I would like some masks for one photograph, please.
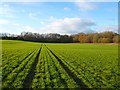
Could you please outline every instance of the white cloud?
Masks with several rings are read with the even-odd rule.
[[[0,18],[0,23],[1,25],[5,24],[9,24],[11,22],[9,20],[1,19]]]
[[[21,26],[21,25],[17,23],[13,23],[12,25],[15,26],[19,26],[17,27]]]
[[[80,18],[70,18],[58,19],[54,19],[52,16],[53,20],[52,19],[50,24],[50,22],[48,23],[44,22],[40,22],[40,23],[45,25],[43,26],[45,27],[35,28],[31,26],[27,25],[24,26],[24,24],[21,28],[20,26],[19,29],[26,32],[41,33],[41,34],[44,33],[52,33],[67,34],[74,34],[82,32],[86,33],[93,32],[93,29],[92,31],[91,26],[93,26],[96,24],[91,20],[84,20]]]
[[[9,5],[7,4],[2,5],[5,7],[9,7]]]
[[[54,16],[50,16],[50,20],[54,20]]]
[[[42,20],[40,23],[41,24],[45,24]]]
[[[0,33],[2,33],[2,30],[0,28]]]
[[[10,33],[19,34],[24,31],[26,32],[41,33],[41,34],[44,33],[52,33],[67,34],[71,34],[82,33],[80,32],[86,33],[99,32],[110,31],[118,33],[118,26],[116,25],[101,26],[97,26],[94,21],[90,20],[86,20],[79,18],[65,18],[63,19],[53,19],[55,20],[50,22],[52,23],[41,22],[41,24],[44,24],[44,27],[41,27],[37,28],[27,25],[23,25],[16,23],[8,21],[3,19],[2,21],[0,18],[0,24],[2,24],[0,28],[0,32],[6,32]],[[95,26],[94,29],[95,30],[91,29],[94,27],[93,26]]]
[[[6,17],[13,17],[13,13],[16,12],[8,5],[10,4],[0,3],[0,15]]]
[[[42,18],[39,18],[41,14],[41,12],[37,11],[38,12],[34,11],[30,11],[32,12],[27,12],[29,18],[33,20],[40,20]],[[24,10],[21,11],[24,13],[26,13],[26,11]]]
[[[57,20],[59,19],[54,16],[48,16],[50,17],[43,19],[45,20],[42,19],[40,20],[44,22],[44,24],[48,24]]]
[[[119,0],[1,0],[1,2],[74,2],[72,1],[79,2],[85,2],[83,1],[90,2],[119,2]]]
[[[111,31],[117,33],[118,33],[118,26],[116,25],[109,25],[107,26],[99,26],[96,28],[97,32],[98,32]]]
[[[1,2],[41,2],[41,0],[1,0]]]
[[[23,26],[23,30],[26,32],[38,33],[36,32],[38,32],[37,29],[30,27],[32,26],[27,25],[25,26]]]
[[[84,11],[85,9],[85,11],[88,10],[93,10],[97,8],[98,7],[94,4],[96,3],[90,2],[75,2],[75,5],[79,7],[80,10]]]
[[[0,14],[7,15],[11,13],[13,11],[9,8],[3,7],[0,7]]]
[[[70,8],[66,7],[64,7],[65,12],[66,11],[70,10]]]
[[[68,34],[73,34],[82,32],[86,33],[93,32],[93,29],[92,31],[91,26],[94,26],[95,24],[93,21],[89,20],[84,20],[80,18],[65,18],[63,19],[59,19],[52,22],[50,24],[43,28],[40,28],[40,32],[47,33],[53,33]]]
[[[22,25],[17,24],[10,22],[5,24],[4,24],[0,26],[0,32],[2,32],[5,33],[3,32],[14,34],[20,34],[23,30],[23,29]]]
[[[28,14],[29,18],[30,18],[34,20],[38,20],[38,18],[37,18],[35,13],[30,13]]]

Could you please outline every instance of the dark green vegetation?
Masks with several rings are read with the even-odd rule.
[[[83,43],[116,43],[120,42],[120,34],[114,33],[115,32],[105,31],[107,32],[97,33],[90,33],[88,34],[82,33],[71,35],[61,35],[56,33],[42,34],[36,33],[26,32],[22,32],[21,35],[15,35],[6,33],[2,33],[2,35],[0,32],[0,36],[3,38],[1,39],[14,40],[22,40],[27,41],[38,42],[51,43],[49,42],[54,43],[74,43],[72,42],[76,43],[74,42]]]
[[[118,45],[96,44],[49,44],[29,42],[19,41],[6,40],[2,40],[3,45],[2,50],[2,76],[3,74],[2,81],[2,87],[5,88],[83,88],[111,88],[118,89],[120,86],[119,80],[120,72],[118,72]]]
[[[2,86],[1,87],[2,83],[2,41],[0,39],[0,90]]]

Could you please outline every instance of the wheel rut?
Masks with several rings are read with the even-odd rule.
[[[38,58],[39,58],[42,47],[41,45],[41,47],[37,54],[34,62],[32,66],[30,67],[32,67],[28,75],[27,75],[25,80],[24,81],[23,88],[33,88],[31,87],[32,83],[35,73],[36,66],[38,62]]]
[[[33,53],[34,53],[35,50],[33,51],[26,56],[18,65],[13,68],[13,70],[18,67],[19,67],[21,63]],[[2,81],[4,81],[4,79],[8,76],[2,76]],[[12,71],[11,71],[7,74],[9,75]]]
[[[76,74],[73,73],[75,72],[73,72],[60,60],[58,56],[55,55],[52,51],[53,50],[50,50],[45,44],[46,47],[53,55],[58,61],[60,64],[68,74],[76,83],[79,87],[81,89],[85,89],[90,90],[90,88],[87,88],[89,87],[85,85],[82,80],[78,78]]]

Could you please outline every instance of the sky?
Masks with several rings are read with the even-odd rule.
[[[102,32],[107,31],[112,31],[117,33],[118,31],[118,2],[0,2],[0,32],[4,33],[19,34],[22,32],[30,32],[43,34],[48,33],[70,34],[74,34],[83,32],[84,33]]]

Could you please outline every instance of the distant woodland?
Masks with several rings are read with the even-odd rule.
[[[11,40],[21,40],[28,41],[37,42],[56,43],[119,43],[120,41],[120,34],[115,33],[108,31],[100,33],[90,33],[88,34],[82,33],[71,35],[62,35],[55,33],[43,34],[35,33],[27,32],[23,32],[19,35],[17,35],[6,33],[1,33],[0,35],[0,39]]]

